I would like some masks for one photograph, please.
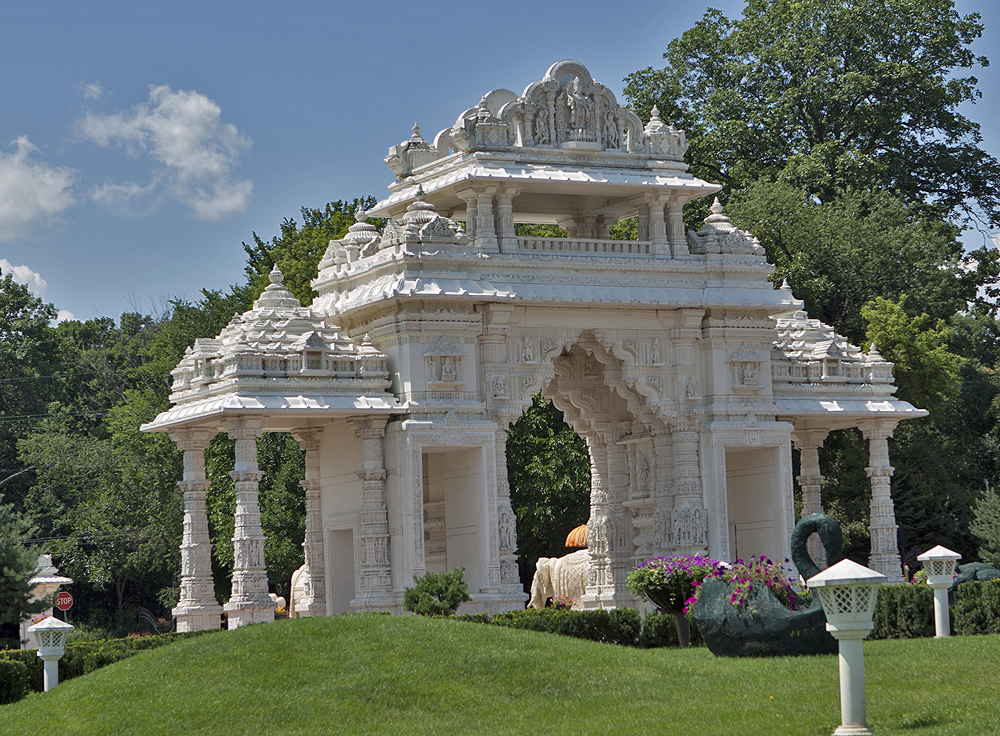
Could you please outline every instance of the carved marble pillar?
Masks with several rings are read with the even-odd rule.
[[[546,116],[549,128],[549,138],[553,148],[558,148],[560,143],[557,136],[555,108],[555,103],[558,91],[554,89],[546,91],[547,110],[551,112]]]
[[[818,449],[822,446],[827,434],[827,430],[796,431],[793,437],[795,445],[800,451],[800,475],[796,477],[802,492],[802,515],[817,514],[824,513],[821,496],[821,486],[825,478],[820,472]],[[808,542],[808,552],[813,560],[821,570],[827,567],[825,552],[818,534],[810,534]]]
[[[643,242],[651,240],[650,229],[650,209],[648,203],[639,205],[639,213],[637,219],[637,240]]]
[[[477,215],[477,207],[478,199],[476,193],[470,190],[458,191],[458,196],[462,198],[466,205],[466,216],[465,231],[467,236],[471,242],[475,242],[476,235]]]
[[[305,454],[305,478],[299,483],[306,493],[306,513],[305,532],[303,544],[306,573],[305,580],[305,593],[298,603],[296,612],[299,617],[307,617],[327,614],[325,583],[325,560],[321,505],[320,468],[319,449],[322,429],[304,429],[291,432]]]
[[[610,230],[613,224],[614,224],[610,218],[604,215],[600,215],[596,217],[595,234],[595,238],[605,240],[610,240]]]
[[[507,432],[510,423],[508,419],[502,417],[498,422],[498,431],[496,436],[497,508],[501,593],[522,593],[517,560],[517,541],[516,518],[511,505],[508,477],[506,448]]]
[[[671,493],[673,464],[673,457],[672,436],[664,431],[654,435],[653,442],[656,464],[655,504],[652,549],[652,556],[669,556],[672,552],[670,536],[673,500]]]
[[[895,422],[869,422],[860,427],[869,444],[869,466],[865,469],[871,481],[870,521],[871,550],[869,560],[869,567],[887,576],[889,584],[904,582],[898,547],[897,534],[891,490],[891,478],[894,470],[889,461],[888,441],[895,427]]]
[[[209,535],[205,496],[209,486],[205,472],[204,453],[215,431],[203,429],[185,429],[169,433],[183,454],[183,480],[177,483],[184,496],[183,536],[180,547],[181,565],[180,594],[178,604],[171,612],[177,620],[177,630],[181,632],[220,628],[223,610],[215,595],[211,556],[212,548]]]
[[[476,244],[483,252],[499,252],[499,247],[493,209],[493,195],[495,191],[495,187],[477,190],[476,225]]]
[[[498,244],[501,252],[512,252],[516,250],[516,236],[514,224],[512,200],[520,191],[515,187],[505,187],[499,191],[497,198]]]
[[[230,629],[253,623],[274,621],[274,605],[269,596],[267,574],[264,557],[265,538],[261,524],[258,488],[259,481],[262,476],[257,463],[257,439],[263,431],[264,419],[255,417],[231,420],[224,423],[230,438],[235,439],[235,470],[230,474],[236,486],[236,506],[233,542],[235,563],[232,579],[232,595],[224,609],[228,615],[228,624]]]
[[[664,208],[663,195],[647,195],[646,199],[649,206],[649,238],[652,242],[654,255],[670,257],[670,243],[667,236],[666,223],[664,215]]]
[[[613,594],[613,584],[610,566],[607,529],[609,512],[608,497],[608,446],[596,436],[587,437],[591,464],[591,511],[588,523],[588,547],[590,559],[586,589],[584,596],[584,606],[589,609],[600,608],[603,601],[610,600]]]
[[[675,195],[670,197],[667,207],[667,221],[668,237],[674,257],[690,255],[685,232],[683,217],[683,206],[680,202],[679,198]]]
[[[385,494],[384,441],[386,417],[373,417],[353,421],[355,434],[362,442],[362,469],[357,472],[362,482],[362,508],[358,541],[360,576],[360,590],[357,596],[357,610],[372,610],[390,607],[397,603],[392,594],[392,582],[389,558],[389,542],[388,513]]]
[[[611,572],[612,594],[616,605],[623,605],[630,597],[626,583],[627,574],[634,567],[633,560],[634,549],[631,516],[624,505],[628,496],[630,479],[626,447],[616,442],[607,444],[607,459],[609,484],[608,493],[608,520],[607,535]]]
[[[692,429],[689,423],[673,433],[675,470],[675,501],[671,516],[671,540],[674,554],[706,554],[708,549],[707,526],[707,513],[704,506],[699,463],[699,432]]]

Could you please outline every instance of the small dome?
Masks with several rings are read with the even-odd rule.
[[[253,310],[264,309],[293,309],[301,307],[301,303],[283,284],[283,275],[279,268],[275,265],[269,275],[270,283],[253,305]]]
[[[343,238],[343,242],[363,244],[370,242],[380,236],[376,228],[367,222],[367,214],[365,210],[360,209],[356,212],[355,219],[355,223],[351,225]]]
[[[406,214],[401,219],[401,223],[405,227],[413,224],[417,230],[438,217],[435,206],[433,204],[426,202],[426,196],[421,186],[418,185],[416,196],[416,200],[408,206]]]

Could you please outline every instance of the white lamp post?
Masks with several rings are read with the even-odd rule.
[[[49,617],[30,627],[28,631],[33,633],[38,644],[37,656],[44,661],[44,688],[46,692],[58,685],[58,661],[64,654],[69,632],[73,630],[73,626],[53,617]]]
[[[833,732],[834,736],[856,736],[873,734],[866,721],[865,687],[863,655],[863,640],[873,628],[873,615],[878,593],[878,586],[886,581],[886,576],[852,561],[845,559],[807,580],[807,586],[817,590],[827,619],[827,629],[838,641],[842,724]]]
[[[961,555],[939,545],[916,557],[922,562],[928,578],[928,584],[934,589],[934,611],[936,638],[943,638],[950,637],[950,616],[947,589],[952,583],[955,566]]]

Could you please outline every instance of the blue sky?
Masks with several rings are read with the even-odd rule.
[[[384,198],[393,176],[382,160],[388,147],[407,138],[416,120],[429,140],[492,89],[503,87],[519,92],[558,59],[576,58],[620,97],[625,74],[661,63],[667,43],[695,23],[711,4],[732,18],[742,12],[743,0],[635,0],[626,4],[507,1],[503,3],[299,2],[65,2],[5,2],[0,10],[0,267],[76,319],[164,310],[170,298],[197,299],[202,288],[222,289],[242,279],[244,239],[273,237],[284,217],[299,218],[300,207],[369,195]],[[984,99],[965,113],[982,125],[986,150],[1000,156],[1000,66],[976,71]],[[986,30],[974,50],[995,58],[1000,47],[1000,4],[993,0],[957,0],[960,13],[981,12]],[[983,235],[969,234],[967,244],[982,245]]]

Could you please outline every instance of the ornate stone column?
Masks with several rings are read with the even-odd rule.
[[[667,236],[666,223],[664,216],[664,195],[646,195],[649,208],[649,237],[653,244],[653,254],[670,257],[670,244]]]
[[[690,255],[684,226],[683,215],[683,206],[677,196],[674,195],[670,197],[667,207],[667,215],[668,237],[674,257]]]
[[[639,205],[639,213],[637,219],[637,239],[644,242],[651,240],[650,227],[650,208],[648,203]]]
[[[871,481],[870,524],[871,550],[869,560],[869,567],[887,576],[889,584],[904,582],[899,552],[893,502],[891,496],[891,479],[894,469],[889,463],[888,441],[895,427],[895,422],[887,421],[863,423],[860,427],[869,444],[869,466],[865,469]]]
[[[608,555],[609,551],[607,529],[609,511],[608,502],[608,445],[596,436],[587,436],[587,440],[591,462],[591,511],[588,523],[588,544],[590,559],[586,589],[584,596],[584,606],[589,609],[600,608],[603,601],[611,599],[613,592],[613,584]]]
[[[516,517],[511,505],[508,475],[506,449],[507,432],[510,422],[508,418],[497,418],[498,430],[496,437],[497,507],[501,593],[523,593],[518,571]]]
[[[626,580],[628,573],[633,567],[632,522],[624,504],[628,496],[630,478],[626,447],[616,442],[607,444],[607,460],[609,481],[607,539],[611,573],[611,592],[615,606],[624,605],[631,597],[627,589]]]
[[[476,235],[477,213],[477,196],[475,192],[470,189],[461,190],[456,194],[466,203],[466,215],[465,232],[470,241],[474,243]]]
[[[205,472],[204,452],[216,431],[198,428],[173,431],[169,434],[183,453],[183,480],[177,483],[184,496],[183,536],[180,547],[181,559],[181,575],[179,601],[171,613],[177,620],[177,630],[181,632],[220,628],[223,610],[215,596],[211,557],[212,547],[209,534],[205,495],[209,487]]]
[[[298,604],[296,612],[300,617],[307,617],[327,614],[325,587],[325,560],[321,505],[320,468],[319,452],[322,429],[302,429],[291,432],[305,454],[305,478],[299,483],[306,493],[306,513],[305,532],[303,544],[306,573],[305,582],[305,594]]]
[[[493,210],[493,195],[496,190],[495,186],[477,190],[476,225],[476,245],[485,252],[498,252],[499,248]]]
[[[388,547],[389,543],[388,516],[385,494],[384,441],[386,420],[383,416],[354,420],[355,434],[362,442],[363,469],[357,472],[362,482],[362,509],[359,534],[360,576],[361,589],[358,595],[359,610],[385,609],[398,604],[392,593],[392,581]]]
[[[707,513],[703,503],[703,496],[700,473],[698,445],[700,437],[698,432],[691,427],[692,422],[688,419],[673,435],[674,442],[675,482],[676,497],[671,517],[671,538],[674,554],[705,554],[708,550],[707,525]]]
[[[656,482],[654,494],[656,506],[654,516],[653,546],[652,551],[653,556],[669,556],[672,552],[670,539],[673,502],[671,494],[673,459],[672,436],[664,431],[654,435],[653,444],[656,461]]]
[[[230,629],[253,623],[274,621],[274,603],[270,600],[264,554],[265,539],[260,520],[258,485],[262,474],[258,469],[256,440],[263,431],[265,419],[254,417],[227,420],[224,424],[230,437],[236,441],[235,454],[235,470],[230,474],[236,485],[236,504],[233,542],[235,563],[232,579],[232,595],[225,607]]]
[[[500,252],[512,252],[516,250],[516,237],[513,214],[512,200],[520,191],[515,187],[505,187],[499,191],[497,199],[498,240]]]
[[[796,477],[802,492],[802,515],[817,514],[824,513],[821,497],[821,486],[825,478],[820,472],[818,449],[822,446],[827,434],[827,430],[803,430],[794,432],[793,439],[795,445],[800,451],[800,475]],[[821,570],[827,567],[825,552],[818,534],[810,534],[808,542],[808,552],[813,560]]]

